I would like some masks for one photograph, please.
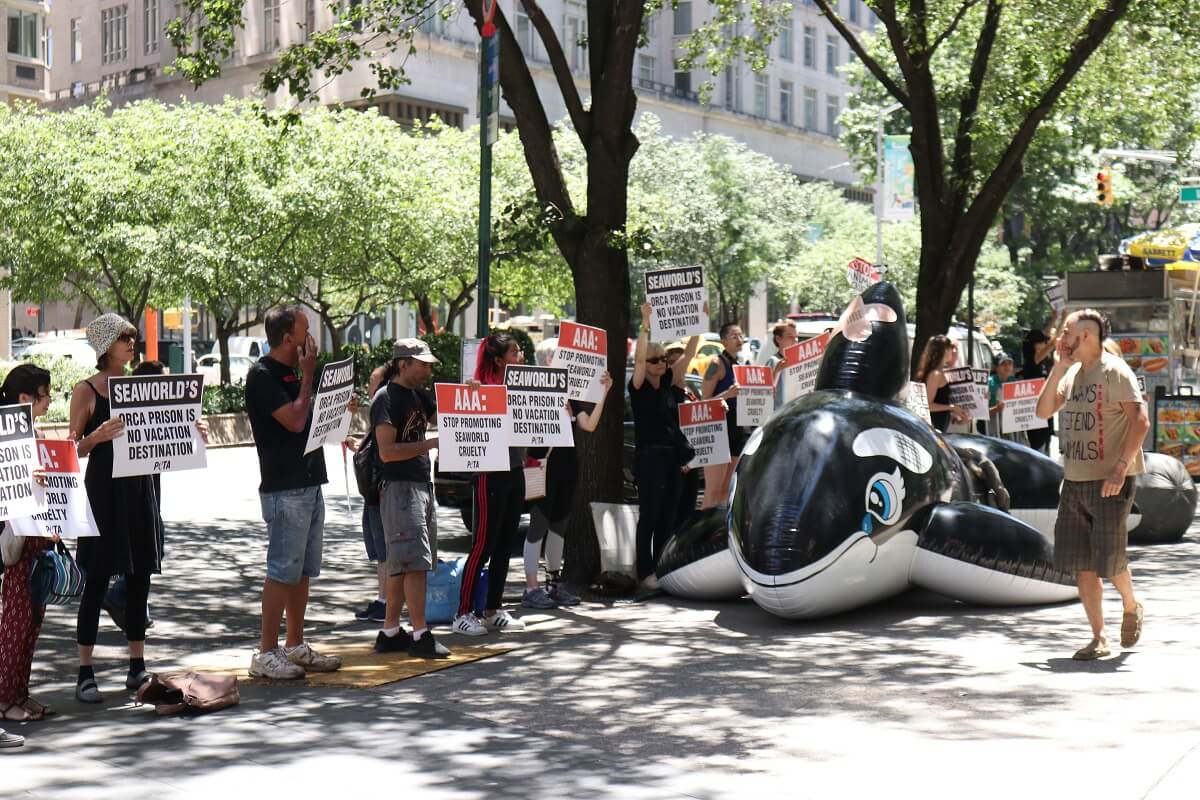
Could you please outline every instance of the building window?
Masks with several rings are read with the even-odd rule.
[[[692,30],[692,2],[689,0],[680,0],[674,8],[674,16],[673,31],[675,36],[683,36],[691,34]]]
[[[724,105],[727,110],[734,111],[741,111],[742,103],[741,95],[742,93],[741,72],[738,64],[734,64],[726,68],[724,76]]]
[[[521,49],[530,60],[540,60],[538,50],[538,36],[529,18],[524,12],[520,4],[520,0],[516,0],[517,4],[516,15],[517,24],[516,29],[516,38]]]
[[[837,69],[839,62],[839,41],[836,35],[826,34],[826,73],[833,75],[837,75]]]
[[[792,82],[780,81],[779,104],[780,102],[779,116],[782,123],[790,125],[794,123],[793,104],[794,90],[794,86]]]
[[[803,37],[803,66],[816,69],[816,58],[815,53],[817,37],[815,26],[804,26]]]
[[[769,76],[762,74],[755,74],[754,97],[754,114],[759,117],[764,118],[768,117],[768,104]]]
[[[564,39],[563,44],[571,71],[580,71],[586,66],[586,53],[584,43],[586,39],[587,32],[586,9],[568,3],[564,27]]]
[[[674,85],[676,96],[686,97],[691,94],[691,75],[690,71],[680,66],[679,62],[676,61],[674,75]]]
[[[144,54],[148,55],[157,53],[159,49],[160,33],[159,0],[144,0],[144,33],[145,37],[144,48]]]
[[[38,58],[41,27],[41,21],[38,14],[10,9],[8,13],[8,53],[35,59]]]
[[[638,59],[638,75],[639,83],[643,86],[649,86],[653,84],[655,80],[655,57],[639,54]]]
[[[261,37],[261,52],[268,53],[277,50],[280,46],[280,33],[281,21],[280,0],[262,0]]]
[[[778,38],[779,58],[784,61],[791,62],[794,60],[794,47],[793,40],[794,24],[792,19],[786,19],[780,27]]]
[[[316,33],[316,7],[318,0],[304,0],[305,21],[304,26],[305,40],[309,40]]]
[[[81,18],[70,19],[70,59],[71,63],[77,63],[82,60],[82,41]]]
[[[840,98],[835,95],[827,95],[826,118],[826,128],[830,136],[837,137],[839,133],[838,117],[840,112]]]
[[[127,34],[128,12],[128,5],[122,5],[102,10],[101,16],[102,38],[102,64],[114,63],[125,59],[128,55],[128,38]]]
[[[816,89],[804,88],[804,128],[810,131],[814,131],[818,129],[817,121],[818,115],[818,104],[817,93]]]
[[[644,23],[647,39],[652,41],[657,35],[657,24],[658,12],[645,15]]]
[[[860,0],[848,0],[849,6],[849,19],[850,23],[861,24],[861,11]]]

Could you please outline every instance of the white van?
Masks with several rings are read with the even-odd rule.
[[[270,347],[265,337],[243,336],[231,336],[228,341],[230,356],[244,356],[256,361],[263,355],[269,352]],[[219,343],[214,341],[208,355],[220,355]]]

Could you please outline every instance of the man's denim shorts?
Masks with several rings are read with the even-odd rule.
[[[260,494],[263,518],[268,527],[269,541],[267,559],[267,579],[294,586],[304,577],[315,577],[319,575],[322,561],[323,529],[325,510],[321,486],[314,486]]]

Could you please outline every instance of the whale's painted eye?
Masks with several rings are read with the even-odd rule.
[[[898,521],[902,513],[905,493],[903,478],[899,468],[893,473],[877,473],[871,477],[867,484],[865,502],[867,512],[885,526],[891,525]]]

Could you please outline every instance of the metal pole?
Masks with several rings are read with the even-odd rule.
[[[477,336],[481,338],[487,335],[489,328],[488,321],[490,287],[489,282],[490,251],[491,243],[490,216],[492,165],[490,134],[493,102],[492,95],[497,89],[492,85],[495,75],[489,73],[489,67],[495,57],[494,52],[498,47],[498,38],[494,34],[485,36],[481,40],[480,79],[480,182],[479,205],[477,310]]]
[[[190,293],[185,295],[182,312],[183,338],[183,365],[182,369],[183,373],[191,373],[193,369],[192,356],[192,332],[191,319],[192,307]]]
[[[973,272],[968,283],[968,301],[967,344],[968,356],[967,365],[973,367],[975,354],[973,343],[973,331],[975,318],[974,303],[974,297],[975,277]]]
[[[883,129],[885,112],[881,111],[877,117],[876,140],[876,152],[877,160],[875,196],[875,228],[876,244],[875,262],[878,266],[883,263],[883,253],[882,220],[884,207],[883,186],[884,179],[883,156]]]

